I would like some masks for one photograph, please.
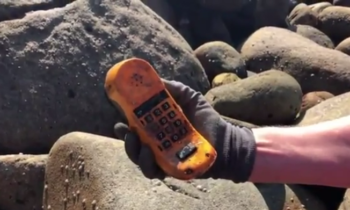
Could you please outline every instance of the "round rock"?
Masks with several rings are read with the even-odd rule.
[[[332,49],[334,48],[334,45],[331,39],[324,33],[314,27],[307,25],[296,25],[293,31],[307,38],[324,47],[326,47]]]
[[[288,24],[293,25],[299,25],[297,24],[307,25],[316,26],[318,21],[316,12],[312,11],[306,4],[302,3],[300,3],[291,11],[286,20]]]
[[[316,91],[326,91],[336,95],[350,91],[350,76],[349,71],[350,61],[349,56],[336,50],[323,47],[311,40],[289,30],[275,27],[265,27],[256,31],[246,40],[241,49],[241,54],[245,59],[248,69],[255,72],[265,71],[271,69],[279,69],[284,71],[293,76],[300,84],[304,93]]]
[[[316,14],[318,14],[326,8],[330,6],[331,6],[333,5],[329,2],[317,2],[319,3],[315,3],[307,6],[310,8],[311,8],[312,11],[316,12]]]
[[[316,92],[311,92],[304,95],[302,99],[302,103],[300,112],[303,112],[328,99],[334,97],[334,95],[328,92],[322,91],[314,91]]]
[[[332,7],[328,7],[323,10],[318,14],[318,18],[320,23],[318,28],[326,34],[332,39],[334,43],[338,43],[343,40],[349,37],[350,37],[350,9],[349,7],[337,6],[330,6]]]
[[[222,73],[218,75],[213,79],[212,84],[212,88],[226,84],[227,84],[240,80],[240,79],[236,74],[230,73]]]
[[[214,109],[222,115],[236,119],[259,125],[285,124],[291,122],[296,116],[299,111],[301,104],[302,94],[300,86],[294,78],[286,73],[276,70],[271,70],[264,72],[236,82],[224,85],[211,89],[205,96],[208,102],[212,105]]]
[[[212,81],[215,76],[222,73],[232,73],[236,74],[239,78],[246,78],[247,76],[245,62],[239,52],[228,44],[220,41],[215,41],[213,42],[206,43],[197,48],[194,52],[196,56],[199,60],[205,70],[208,77],[209,81]]]
[[[305,114],[298,124],[300,126],[315,124],[336,119],[350,115],[350,92],[348,92],[331,98],[326,100],[319,104],[307,110]]]
[[[337,45],[335,49],[344,53],[348,55],[350,55],[350,37],[345,39]]]

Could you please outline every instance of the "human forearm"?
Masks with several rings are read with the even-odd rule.
[[[305,184],[326,185],[342,187],[350,187],[350,181],[349,177],[350,171],[350,117],[344,118],[315,125],[303,127],[288,127],[274,128],[272,127],[253,129],[257,147],[255,164],[249,181],[264,183],[294,183]]]

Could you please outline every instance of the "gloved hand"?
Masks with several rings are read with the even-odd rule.
[[[239,127],[230,124],[221,118],[220,116],[205,99],[202,94],[193,90],[189,87],[179,82],[163,80],[167,89],[174,99],[182,109],[184,113],[195,128],[199,132],[213,145],[217,152],[217,158],[213,166],[202,176],[206,178],[210,177],[214,178],[229,179],[235,182],[244,182],[248,180],[252,170],[255,158],[255,140],[251,130],[247,128]],[[165,174],[158,166],[154,158],[152,151],[146,146],[141,143],[136,133],[131,132],[125,124],[121,123],[117,123],[114,128],[115,132],[117,138],[125,140],[125,149],[127,154],[132,161],[139,166],[144,175],[148,178],[164,178]]]

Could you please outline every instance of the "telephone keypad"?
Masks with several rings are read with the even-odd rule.
[[[176,115],[174,111],[170,111],[168,114],[168,117],[171,119],[173,119]]]
[[[163,118],[160,118],[159,122],[162,126],[166,124],[168,121],[166,117],[161,117]]]
[[[171,148],[172,144],[180,141],[188,132],[187,127],[183,123],[181,119],[176,119],[176,114],[175,110],[169,110],[170,106],[168,102],[164,102],[166,103],[162,103],[160,107],[156,107],[152,110],[143,118],[146,123],[145,127],[155,134],[160,144],[158,148],[162,151],[166,150]],[[188,153],[185,148],[185,152],[182,153]],[[182,156],[187,156],[186,154],[182,154]],[[169,112],[164,112],[167,111]]]
[[[176,110],[179,108],[174,104],[170,104],[166,99],[170,97],[164,89],[161,92],[152,97],[147,101],[139,106],[140,107],[135,108],[133,112],[140,121],[145,128],[151,133],[155,135],[154,137],[158,139],[159,143],[158,148],[162,151],[166,150],[172,147],[172,145],[181,140],[187,133],[187,123],[181,120],[176,118],[177,115]],[[192,145],[188,145],[182,149],[178,153],[179,159],[182,160],[196,149],[191,146]]]
[[[161,106],[164,111],[168,110],[170,107],[169,103],[167,102],[166,102],[161,105]]]
[[[157,135],[157,139],[161,141],[164,137],[165,139],[165,133],[163,132],[159,132]]]
[[[173,124],[176,126],[174,127],[178,127],[182,125],[182,124],[181,120],[178,119],[173,122]]]

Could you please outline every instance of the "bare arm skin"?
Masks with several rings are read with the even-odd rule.
[[[350,115],[339,119],[305,127],[284,127],[278,128],[274,127],[258,128],[252,129],[256,139],[257,147],[256,159],[253,171],[249,181],[257,183],[287,183],[321,185],[350,188]]]

